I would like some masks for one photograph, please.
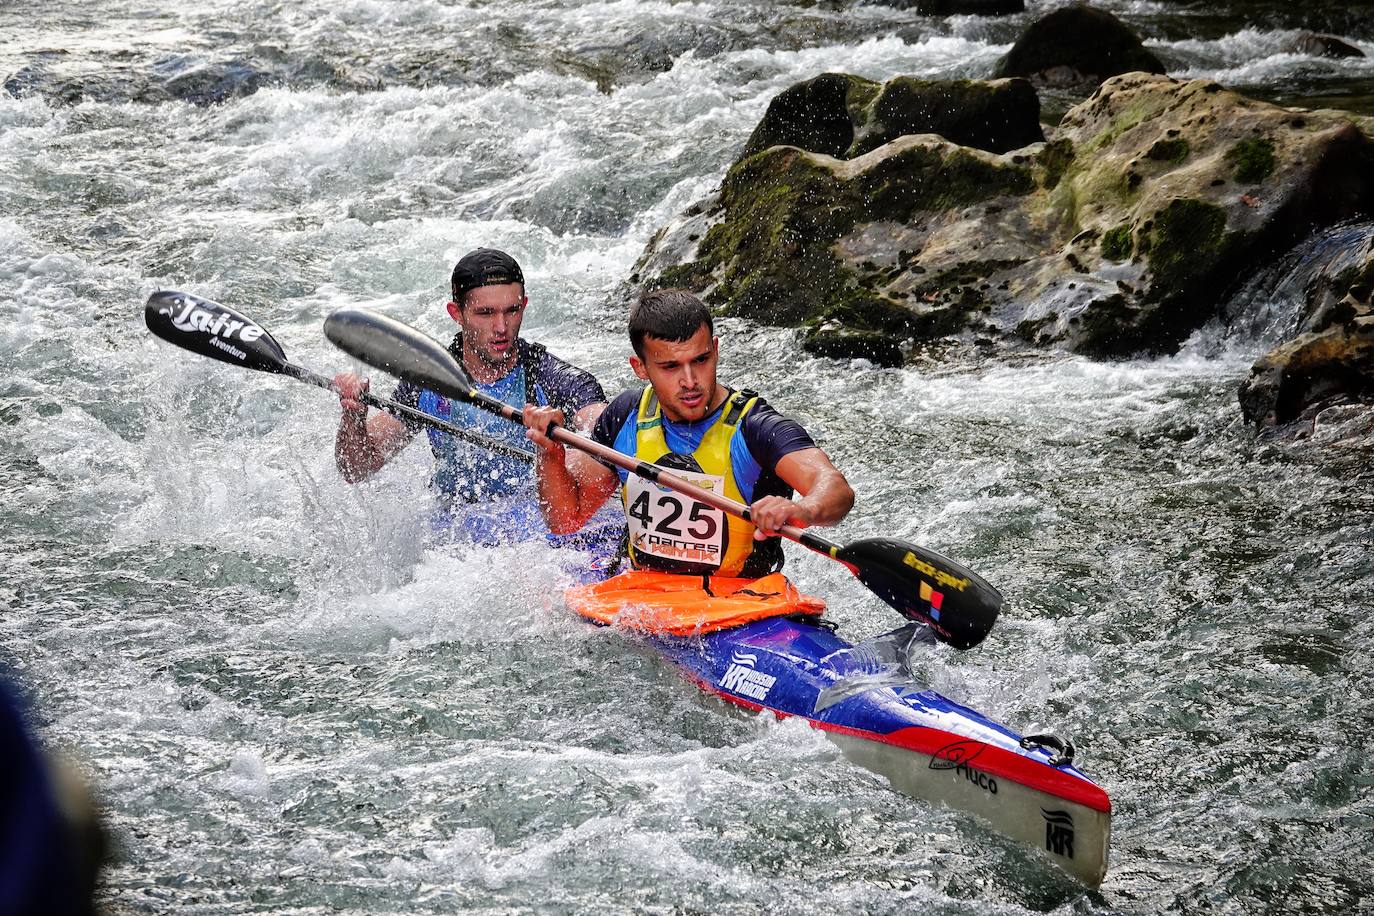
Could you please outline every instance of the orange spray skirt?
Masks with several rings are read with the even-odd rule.
[[[726,629],[767,617],[797,614],[820,615],[826,606],[823,600],[801,593],[781,572],[757,579],[693,576],[633,570],[599,583],[566,589],[565,601],[573,611],[593,621],[663,635],[686,636]]]

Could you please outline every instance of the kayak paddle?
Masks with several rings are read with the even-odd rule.
[[[779,530],[782,536],[845,565],[866,587],[905,617],[929,625],[939,639],[959,649],[973,648],[983,640],[995,622],[1003,600],[999,592],[975,573],[935,552],[896,538],[865,538],[843,547],[803,528],[788,525]],[[523,425],[523,412],[477,390],[461,366],[441,344],[421,332],[386,316],[362,308],[344,308],[331,313],[324,322],[325,334],[335,345],[363,362],[445,396],[463,400]],[[658,465],[643,462],[556,425],[547,434],[556,441],[742,519],[750,520],[749,507],[690,483]]]
[[[262,326],[231,308],[193,295],[164,289],[151,295],[145,306],[145,323],[153,334],[182,348],[213,359],[257,371],[288,376],[318,387],[337,392],[332,380],[288,361],[281,346]],[[370,405],[399,414],[500,454],[533,461],[531,452],[451,424],[411,407],[364,392],[358,399]]]

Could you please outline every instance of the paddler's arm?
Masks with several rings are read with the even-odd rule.
[[[601,414],[607,405],[603,400],[587,405],[577,411],[574,416],[573,428],[580,433],[585,433],[592,430]]]
[[[553,534],[566,534],[578,531],[615,490],[619,483],[618,474],[581,452],[570,452],[545,434],[552,423],[564,423],[563,412],[551,408],[526,405],[523,412],[528,438],[539,448],[535,463],[540,506],[550,530]],[[598,417],[603,404],[589,405],[577,414],[579,425],[583,413],[595,408]]]
[[[823,450],[812,447],[789,453],[777,462],[776,471],[779,477],[801,495],[797,500],[790,500],[780,496],[764,496],[751,505],[750,514],[756,527],[755,539],[777,536],[777,529],[786,523],[802,528],[813,526],[827,526],[836,524],[846,516],[854,504],[855,494],[844,476],[832,463]]]
[[[369,389],[369,381],[351,373],[340,373],[333,380],[339,395],[342,413],[335,444],[336,465],[344,479],[350,483],[356,483],[374,474],[409,443],[415,433],[394,416],[381,411],[368,419],[368,405],[358,398]]]

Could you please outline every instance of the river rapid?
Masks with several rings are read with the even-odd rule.
[[[103,804],[114,851],[99,897],[109,912],[1006,912],[1346,912],[1374,900],[1370,741],[1374,504],[1369,457],[1320,426],[1309,440],[1258,440],[1240,421],[1235,387],[1295,314],[1285,275],[1249,289],[1235,328],[1209,327],[1172,358],[1100,363],[1065,355],[881,369],[808,357],[794,332],[727,320],[721,326],[724,379],[760,390],[809,427],[854,483],[860,501],[835,536],[900,535],[959,557],[1005,591],[1009,603],[993,636],[971,653],[935,648],[923,667],[936,689],[1020,730],[1036,722],[1064,727],[1116,806],[1109,874],[1092,893],[971,817],[898,795],[806,726],[743,714],[706,697],[624,636],[572,621],[557,596],[567,577],[544,547],[435,548],[420,535],[430,457],[417,443],[372,483],[346,486],[332,466],[337,407],[327,392],[207,361],[153,339],[142,327],[146,296],[166,286],[204,295],[255,316],[299,363],[329,373],[353,364],[323,339],[321,319],[339,305],[369,305],[442,336],[447,274],[458,255],[481,244],[507,248],[525,264],[531,303],[525,332],[618,390],[630,380],[618,292],[652,231],[715,185],[776,92],[830,68],[871,76],[984,77],[1028,19],[933,18],[883,6],[794,3],[367,0],[160,4],[17,1],[0,13],[0,334],[0,663],[29,700],[40,738],[75,758]],[[1374,62],[1307,58],[1282,50],[1298,26],[1262,4],[1131,2],[1103,2],[1141,31],[1175,75],[1206,76],[1263,97],[1366,108]],[[836,565],[796,549],[788,568],[854,640],[900,622]],[[1374,56],[1374,25],[1356,23],[1340,35]],[[1312,249],[1337,258],[1361,228]]]

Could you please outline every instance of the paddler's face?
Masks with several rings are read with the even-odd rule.
[[[520,328],[527,303],[521,283],[483,286],[467,291],[461,304],[449,303],[449,313],[462,327],[466,354],[473,354],[489,368],[503,368],[513,364]]]
[[[690,339],[677,342],[648,337],[643,341],[644,357],[630,356],[630,365],[638,377],[651,383],[667,418],[676,422],[692,422],[703,419],[710,413],[716,400],[718,352],[718,338],[712,336],[704,323]]]

